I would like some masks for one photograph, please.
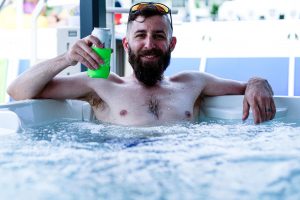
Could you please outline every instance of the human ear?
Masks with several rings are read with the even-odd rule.
[[[170,47],[171,51],[173,51],[175,47],[177,42],[177,38],[176,37],[172,37],[171,40]]]
[[[127,53],[129,48],[128,42],[126,37],[125,37],[122,39],[122,43],[124,48]]]

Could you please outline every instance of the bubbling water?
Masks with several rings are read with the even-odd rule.
[[[32,128],[26,128],[20,133],[2,135],[0,142],[0,185],[1,197],[5,199],[173,199],[238,199],[297,199],[300,195],[300,123],[273,121],[259,125],[254,125],[250,122],[212,120],[199,123],[191,123],[173,124],[168,126],[146,127],[128,127],[97,123],[66,120]]]

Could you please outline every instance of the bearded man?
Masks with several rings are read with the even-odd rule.
[[[195,121],[198,117],[202,97],[235,94],[244,95],[243,121],[248,117],[251,106],[255,123],[260,123],[274,118],[276,111],[271,87],[265,79],[259,78],[252,78],[246,83],[220,78],[206,73],[194,72],[182,72],[170,77],[164,77],[164,71],[169,65],[171,54],[176,45],[176,39],[173,35],[173,31],[171,11],[165,4],[149,2],[147,3],[138,3],[130,8],[126,36],[122,41],[133,69],[133,73],[129,76],[121,77],[113,73],[106,79],[89,78],[85,72],[65,77],[57,77],[56,75],[66,68],[79,62],[91,69],[95,69],[104,62],[92,51],[91,46],[103,47],[102,43],[95,37],[91,35],[76,42],[72,48],[64,54],[31,67],[28,71],[19,76],[8,88],[8,92],[14,99],[19,100],[37,98],[66,99],[81,99],[90,103],[97,119],[103,122],[125,125],[154,125],[182,121]]]

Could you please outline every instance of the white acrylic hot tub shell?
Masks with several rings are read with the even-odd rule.
[[[243,100],[244,96],[240,95],[226,95],[228,96],[210,97],[206,97],[203,102],[201,106],[201,110],[200,119],[210,117],[208,118],[227,119],[242,119],[243,104]],[[300,115],[297,111],[300,105],[300,97],[285,97],[275,96],[276,111],[277,110],[275,118],[296,119],[300,119]],[[253,118],[252,117],[252,113],[250,109],[249,119]]]
[[[87,121],[90,121],[93,116],[92,110],[88,103],[82,101],[76,100],[53,100],[49,99],[47,100],[29,100],[19,101],[7,104],[0,105],[0,128],[12,129],[18,131],[22,127],[31,127],[55,121],[62,119],[75,119]],[[13,115],[14,113],[16,117],[7,117]],[[15,121],[19,121],[18,123]]]

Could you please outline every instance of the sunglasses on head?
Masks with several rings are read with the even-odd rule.
[[[147,2],[141,2],[132,6],[129,11],[130,14],[134,14],[141,11],[142,10],[147,7],[152,7],[154,8],[162,14],[170,14],[171,29],[172,28],[173,30],[172,21],[171,9],[165,5],[161,3]]]

